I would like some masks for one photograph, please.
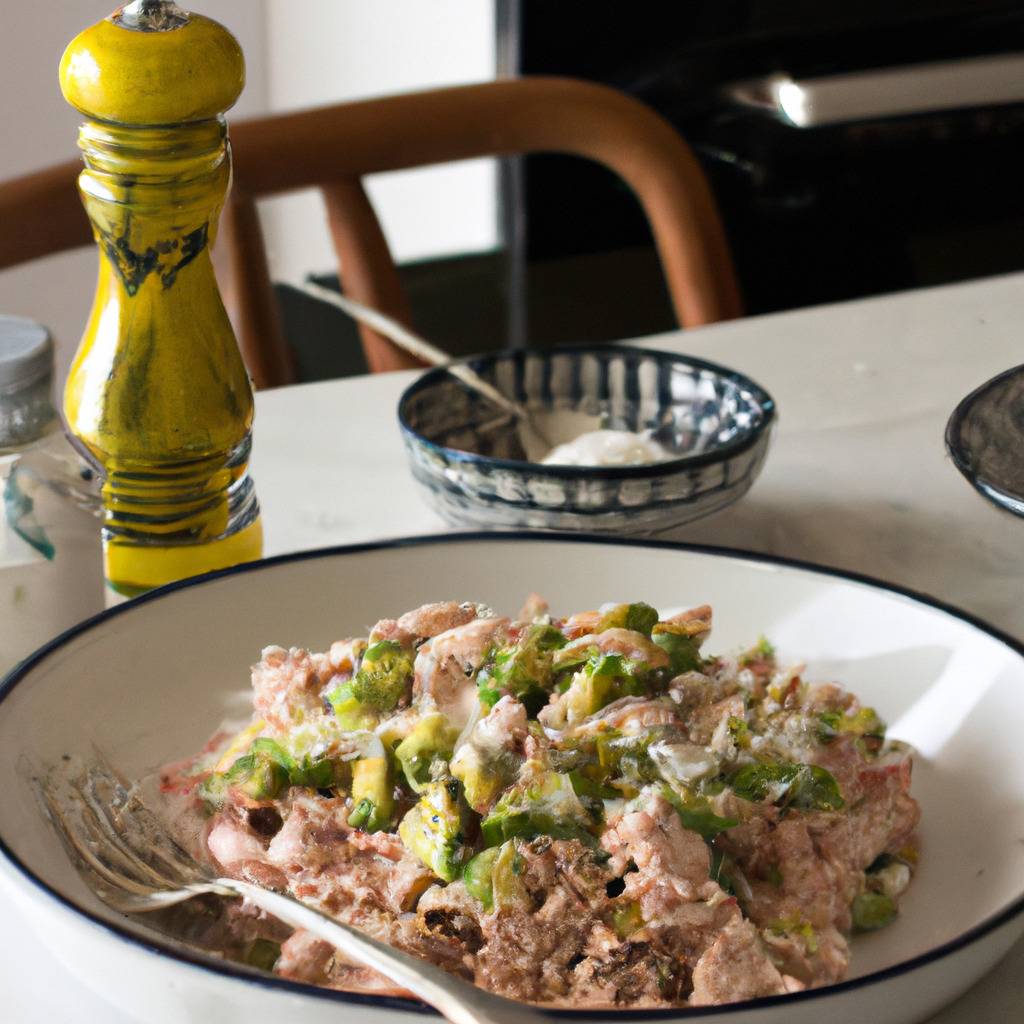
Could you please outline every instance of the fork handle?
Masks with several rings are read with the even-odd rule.
[[[351,959],[377,971],[426,1002],[454,1024],[519,1024],[548,1018],[547,1014],[537,1008],[490,993],[428,962],[412,956],[336,920],[287,894],[277,892],[237,879],[219,878],[208,884],[193,887],[207,891],[231,890],[293,927],[306,930],[334,946]]]

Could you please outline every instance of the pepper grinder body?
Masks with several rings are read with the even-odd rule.
[[[252,389],[216,283],[210,253],[231,177],[230,152],[223,112],[234,103],[244,82],[244,61],[234,38],[217,23],[160,1],[130,5],[79,35],[69,46],[60,65],[64,97],[87,117],[78,136],[85,166],[78,183],[99,251],[99,275],[93,308],[65,385],[64,408],[66,427],[103,476],[105,574],[112,592],[128,597],[175,580],[260,557],[263,534],[254,487],[247,471],[253,419]]]

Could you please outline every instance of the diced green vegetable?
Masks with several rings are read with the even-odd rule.
[[[439,713],[426,716],[419,721],[411,733],[395,748],[395,755],[411,788],[417,793],[421,792],[426,784],[436,777],[440,769],[451,759],[455,741],[458,737],[458,732],[448,721],[444,715]]]
[[[599,800],[614,799],[621,797],[621,792],[596,779],[592,778],[582,770],[571,770],[568,774],[575,793],[580,797]]]
[[[648,733],[622,735],[616,731],[609,731],[598,736],[595,743],[599,766],[605,774],[606,779],[620,778],[637,787],[660,780],[661,775],[648,750],[654,736]]]
[[[268,739],[256,739],[246,754],[238,758],[227,772],[208,780],[207,794],[222,798],[226,789],[233,789],[254,801],[269,801],[277,798],[289,786],[289,768],[290,760],[277,743]]]
[[[481,902],[487,912],[493,909],[493,873],[495,863],[503,847],[493,847],[484,850],[469,861],[463,870],[462,879],[468,893]]]
[[[577,722],[595,713],[614,701],[626,696],[644,695],[648,692],[652,674],[647,664],[632,661],[619,654],[599,654],[590,658],[574,676],[563,697],[567,725]]]
[[[457,780],[430,782],[424,788],[419,802],[406,813],[399,826],[399,834],[404,846],[444,881],[450,882],[457,878],[467,853],[464,832],[464,814]]]
[[[536,623],[527,627],[513,645],[497,650],[477,676],[478,693],[485,706],[492,707],[502,695],[511,694],[523,703],[530,714],[535,714],[547,701],[552,686],[553,666],[553,653],[565,645],[566,639],[559,630],[547,624]]]
[[[841,735],[851,735],[856,739],[863,752],[868,755],[877,754],[885,740],[886,727],[873,708],[865,707],[850,715],[837,710],[823,712],[818,717],[818,726],[817,735],[820,742],[825,743],[831,742]]]
[[[682,794],[665,785],[661,789],[663,797],[675,808],[684,828],[697,833],[707,840],[711,840],[720,833],[739,824],[738,820],[717,815],[706,798],[687,793]]]
[[[366,830],[364,827],[370,819],[376,815],[376,809],[373,800],[368,798],[364,798],[355,804],[351,812],[348,816],[348,823],[351,827]]]
[[[660,618],[656,609],[642,602],[618,605],[603,614],[594,632],[599,633],[611,628],[622,628],[641,633],[649,637],[653,628]]]
[[[773,933],[777,935],[796,935],[802,939],[807,954],[813,956],[818,952],[819,946],[816,931],[810,923],[798,917],[789,917],[770,922],[767,927]]]
[[[352,767],[352,799],[356,810],[365,809],[365,815],[361,813],[357,822],[349,815],[349,824],[370,833],[390,829],[394,803],[390,774],[386,758],[367,758],[354,761]],[[369,808],[364,807],[368,802]]]
[[[527,907],[531,902],[522,877],[526,866],[525,860],[518,850],[516,841],[509,841],[502,844],[494,861],[492,873],[492,892],[494,909],[498,911]]]
[[[700,643],[697,637],[669,632],[656,632],[651,639],[666,652],[670,660],[670,672],[675,676],[691,671],[700,671],[704,665],[700,652]]]
[[[844,801],[835,778],[826,770],[818,766],[792,763],[761,763],[742,766],[729,781],[735,793],[744,799],[756,802],[769,801],[781,806],[788,806],[804,810],[838,810],[843,808]]]
[[[393,710],[408,693],[413,674],[413,659],[410,652],[394,641],[383,640],[368,646],[358,672],[348,681],[331,692],[327,698],[334,708],[336,716],[345,721],[347,728],[365,728],[373,723],[381,713]]]
[[[483,747],[471,741],[463,744],[451,763],[451,774],[462,782],[467,803],[478,813],[484,813],[492,806],[499,796],[518,776],[523,760],[519,755],[502,747]]]
[[[561,839],[576,839],[594,846],[596,841],[590,830],[593,824],[591,817],[575,792],[569,777],[563,774],[548,771],[541,773],[527,784],[517,786],[505,793],[481,823],[481,832],[485,845],[494,846],[516,837],[531,838],[539,834]]]
[[[754,663],[760,661],[770,662],[774,661],[776,652],[774,647],[766,637],[762,635],[755,646],[741,655],[739,662],[741,666],[746,666]]]
[[[272,972],[280,956],[281,950],[280,944],[263,938],[257,938],[245,952],[244,961],[248,965],[267,972]]]
[[[730,736],[737,747],[742,750],[750,749],[752,740],[750,728],[746,720],[740,717],[734,716],[730,716],[727,722],[727,726]]]
[[[643,927],[645,923],[640,905],[636,900],[630,900],[615,906],[612,915],[612,925],[620,940],[625,940]]]
[[[851,910],[854,928],[859,931],[868,931],[880,929],[890,924],[897,917],[897,909],[894,901],[887,895],[875,892],[863,892],[854,899]]]

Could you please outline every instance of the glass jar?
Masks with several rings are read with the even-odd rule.
[[[101,610],[104,604],[99,491],[93,472],[68,442],[52,403],[54,345],[47,330],[31,320],[0,315],[0,489],[3,513],[0,517],[0,676],[57,634]]]

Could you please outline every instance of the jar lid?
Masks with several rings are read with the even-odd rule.
[[[50,333],[44,326],[27,318],[0,314],[0,391],[11,392],[26,388],[52,372],[53,366],[54,347]]]

